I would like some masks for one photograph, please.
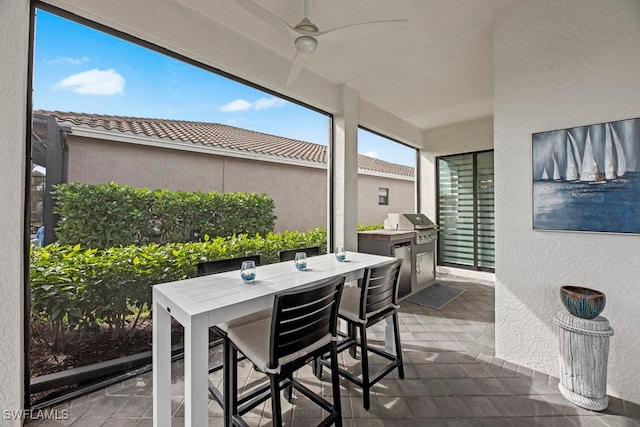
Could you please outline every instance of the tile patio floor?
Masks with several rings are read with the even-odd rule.
[[[405,380],[399,380],[395,373],[375,385],[370,411],[363,410],[360,391],[350,383],[342,381],[343,425],[375,427],[406,426],[625,426],[640,427],[640,406],[611,397],[609,406],[604,412],[591,412],[575,406],[564,399],[558,391],[556,378],[492,357],[494,350],[494,287],[492,282],[444,275],[439,282],[465,288],[465,292],[439,311],[406,302],[401,303],[401,335],[405,365]],[[28,426],[152,426],[152,385],[151,372],[108,388],[60,405],[54,409],[69,411],[70,419],[66,421],[32,421]],[[321,416],[321,410],[301,397],[296,396],[292,405],[283,400],[286,425],[294,427],[316,425]],[[173,425],[184,425],[182,362],[175,362],[173,366]],[[270,400],[244,418],[253,426],[270,426]],[[330,385],[313,377],[310,369],[302,369],[299,374],[309,387],[321,388],[324,394],[330,393]],[[221,410],[214,400],[209,403],[209,426],[222,426]],[[249,385],[260,379],[246,364],[240,371],[240,382]],[[372,334],[382,341],[385,332],[381,326]],[[346,351],[340,356],[343,363],[353,364]]]

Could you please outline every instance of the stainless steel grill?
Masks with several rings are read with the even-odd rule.
[[[391,256],[403,259],[398,295],[400,299],[404,298],[428,287],[435,283],[435,251],[438,234],[438,227],[423,214],[389,214],[384,223],[384,230],[365,231],[359,233],[359,250],[363,252]]]
[[[388,215],[387,219],[384,222],[384,228],[386,229],[404,231],[415,231],[415,245],[433,242],[437,240],[438,236],[438,226],[425,215],[420,213],[414,214],[397,214],[393,213]]]
[[[422,290],[430,286],[435,283],[435,266],[436,260],[435,256],[436,244],[438,236],[438,226],[425,215],[420,213],[413,214],[389,214],[384,223],[385,228],[400,231],[413,231],[414,237],[407,254],[404,255],[403,266],[405,277],[410,274],[411,280],[411,288],[409,294],[413,294]],[[398,253],[402,254],[402,250]]]

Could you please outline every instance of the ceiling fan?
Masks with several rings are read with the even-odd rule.
[[[321,41],[325,43],[335,42],[341,39],[361,37],[382,31],[403,28],[407,24],[407,19],[373,21],[346,25],[322,31],[308,19],[308,7],[307,0],[304,3],[304,17],[297,25],[292,26],[251,0],[235,0],[235,2],[265,22],[281,30],[294,40],[296,52],[291,64],[286,83],[287,87],[295,80],[301,71],[308,55],[315,51]]]

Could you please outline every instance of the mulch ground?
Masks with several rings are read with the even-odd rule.
[[[32,335],[30,353],[30,371],[32,377],[39,376],[68,369],[87,365],[151,350],[152,340],[152,331],[151,320],[142,320],[137,326],[135,331],[126,341],[122,342],[113,337],[113,332],[105,325],[100,327],[99,331],[89,332],[83,334],[73,331],[68,335],[66,348],[64,353],[54,353],[49,346],[39,338],[37,331]]]
[[[152,325],[150,320],[145,319],[139,322],[136,329],[126,341],[122,342],[114,338],[113,333],[106,325],[101,326],[98,330],[81,334],[76,331],[71,331],[68,336],[66,348],[63,353],[56,353],[51,350],[50,346],[41,339],[37,330],[33,333],[30,341],[29,358],[30,377],[35,377],[101,362],[125,356],[132,355],[151,350],[152,346]],[[75,385],[61,389],[43,392],[32,396],[32,402],[37,402],[45,400],[51,396],[74,390],[79,386]],[[182,327],[174,321],[172,328],[172,344],[178,344],[182,342]]]

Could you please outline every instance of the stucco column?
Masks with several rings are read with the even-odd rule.
[[[23,342],[24,321],[23,258],[25,240],[23,235],[25,179],[26,102],[27,95],[29,44],[29,0],[13,0],[1,2],[0,49],[4,57],[0,66],[0,130],[0,162],[2,166],[0,170],[0,233],[3,237],[4,250],[0,263],[0,322],[3,326],[0,330],[0,407],[1,425],[17,426],[22,424],[13,413],[6,419],[5,410],[19,410],[23,408],[24,347]]]
[[[338,112],[334,117],[333,123],[334,143],[331,154],[333,167],[332,182],[333,193],[329,196],[333,198],[333,226],[332,233],[334,246],[342,245],[348,250],[357,250],[357,199],[357,180],[358,176],[357,165],[358,94],[354,89],[343,84],[338,87]]]

